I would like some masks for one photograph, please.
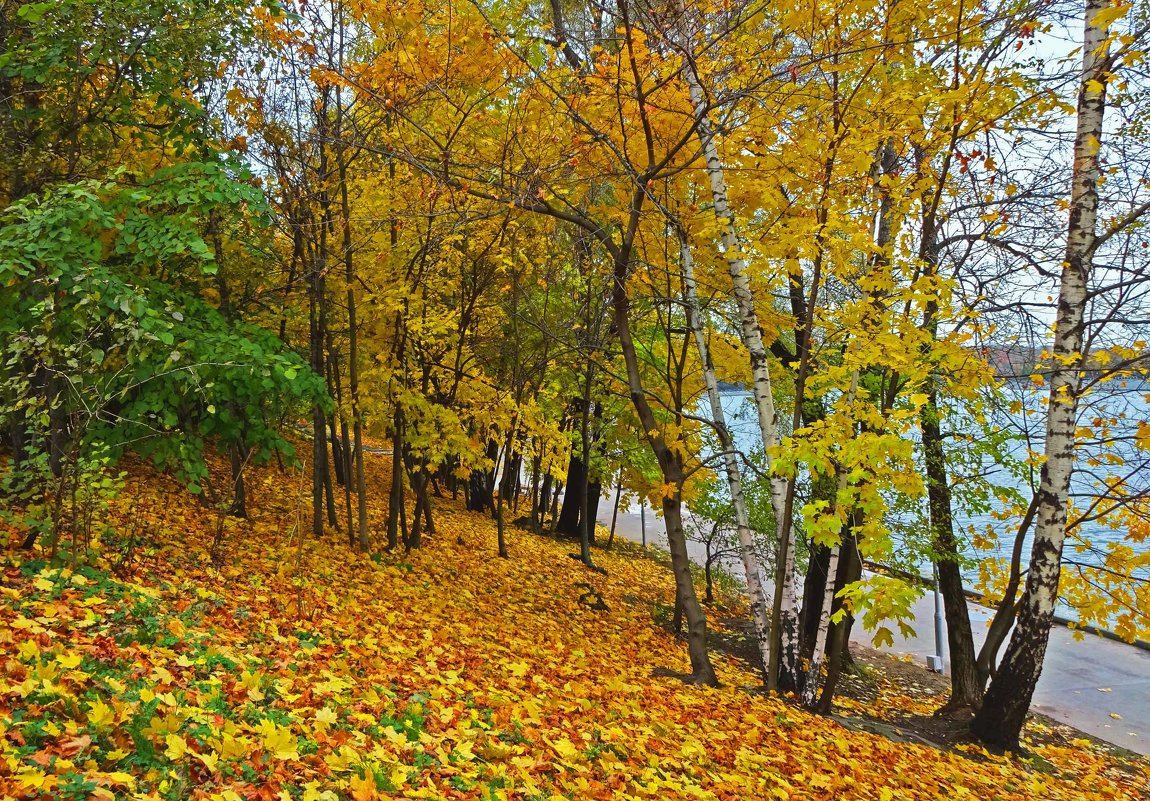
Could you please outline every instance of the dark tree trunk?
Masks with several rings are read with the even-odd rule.
[[[537,510],[541,529],[543,520],[547,515],[549,511],[553,480],[552,476],[548,473],[543,476],[541,486],[540,495]]]
[[[342,487],[347,486],[347,476],[345,472],[345,455],[339,429],[339,424],[334,413],[328,418],[328,434],[331,445],[333,474],[336,483]]]
[[[664,494],[663,509],[675,583],[677,604],[682,606],[688,627],[688,651],[692,668],[691,681],[702,684],[717,685],[718,681],[707,650],[707,623],[695,593],[682,523],[681,500],[680,494],[685,478],[680,456],[671,449],[661,436],[658,421],[644,391],[638,357],[630,330],[630,299],[627,293],[627,280],[629,273],[629,244],[613,251],[612,319],[619,346],[626,365],[629,395],[646,437],[658,462],[664,483],[675,489],[672,495]],[[639,186],[632,203],[641,203],[645,186]]]
[[[928,505],[939,588],[944,605],[950,655],[951,695],[941,712],[948,713],[977,708],[981,701],[982,687],[977,666],[973,636],[961,572],[958,543],[954,534],[951,499],[939,422],[936,393],[932,384],[928,399],[921,412],[921,428],[927,483]]]
[[[540,520],[538,495],[540,480],[540,459],[536,456],[532,461],[531,491],[530,494],[530,515],[532,531],[537,533],[540,529]]]
[[[819,604],[823,596],[831,553],[831,549],[811,543],[809,552],[808,565],[804,580],[803,603],[800,614],[801,627],[800,657],[804,662],[812,658],[821,615]]]
[[[585,465],[582,459],[573,452],[570,458],[565,492],[559,517],[556,527],[558,533],[571,537],[578,537],[580,533],[580,512],[587,486]]]
[[[421,470],[412,470],[411,481],[415,499],[413,515],[409,537],[405,543],[407,550],[418,549],[422,546],[422,523],[424,507],[424,501],[426,490],[426,482]]]
[[[241,442],[232,443],[230,450],[231,464],[232,502],[228,513],[233,516],[241,518],[247,518],[246,503],[246,492],[243,471],[247,457],[247,453]]]
[[[402,456],[404,447],[403,438],[403,417],[401,408],[397,404],[393,413],[392,472],[389,499],[389,508],[386,533],[388,551],[393,550],[398,546],[400,539],[400,524],[404,502]]]

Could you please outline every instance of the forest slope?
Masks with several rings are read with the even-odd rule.
[[[112,511],[119,534],[139,539],[117,570],[54,570],[9,551],[0,598],[0,796],[22,798],[370,799],[375,797],[516,799],[589,798],[849,799],[1113,799],[1138,797],[1140,782],[1088,749],[1045,747],[1036,763],[946,752],[851,730],[755,692],[759,680],[736,661],[716,656],[722,689],[694,687],[651,671],[686,668],[686,649],[654,619],[670,600],[671,577],[653,561],[620,552],[595,553],[608,576],[593,573],[567,557],[571,545],[511,529],[510,560],[495,557],[495,526],[486,518],[438,500],[437,534],[412,554],[355,555],[343,541],[299,541],[310,483],[298,474],[255,469],[249,482],[250,522],[227,521],[225,557],[218,568],[207,557],[220,519],[166,478],[134,465],[127,490]],[[598,611],[581,602],[582,584],[594,585],[610,609]],[[386,457],[370,455],[368,468],[376,478],[390,475]],[[110,543],[101,560],[110,569],[119,558]],[[373,487],[372,498],[386,498],[384,486]]]

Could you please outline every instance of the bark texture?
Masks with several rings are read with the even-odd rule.
[[[1104,0],[1086,0],[1082,74],[1080,82],[1066,254],[1062,269],[1049,378],[1050,389],[1046,424],[1045,459],[1041,471],[1035,519],[1036,524],[1028,574],[1014,629],[1001,664],[989,685],[982,706],[972,722],[972,733],[983,743],[1017,751],[1021,730],[1042,668],[1057,596],[1067,519],[1067,502],[1074,463],[1074,446],[1088,279],[1094,247],[1100,173],[1099,145],[1102,140],[1108,61],[1104,30],[1093,23],[1094,17],[1108,5]]]
[[[769,370],[768,355],[756,313],[754,296],[733,213],[729,203],[724,170],[719,154],[704,92],[691,56],[689,31],[682,31],[683,72],[688,88],[700,145],[711,192],[713,212],[720,224],[720,239],[722,255],[728,269],[737,306],[741,338],[748,352],[752,375],[752,390],[766,457],[767,470],[771,471],[773,450],[778,444],[777,419]],[[770,480],[771,501],[779,534],[779,562],[776,566],[776,591],[772,612],[774,648],[770,649],[767,676],[769,688],[777,686],[779,673],[794,677],[798,668],[799,611],[794,570],[794,527],[784,526],[786,481],[773,474]]]
[[[700,356],[715,431],[720,443],[724,469],[731,497],[739,543],[739,553],[744,569],[752,622],[759,648],[764,674],[768,669],[770,661],[770,624],[767,599],[758,560],[755,551],[747,506],[743,491],[737,455],[722,406],[715,372],[702,322],[693,259],[688,242],[681,233],[681,263],[684,275],[686,316]],[[709,558],[707,563],[708,585],[708,602],[711,598],[710,565]]]

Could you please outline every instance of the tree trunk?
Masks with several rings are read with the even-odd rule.
[[[683,610],[688,626],[688,651],[692,668],[691,681],[717,687],[718,681],[707,650],[707,623],[695,593],[682,523],[681,506],[681,491],[685,478],[680,456],[663,440],[657,419],[648,401],[642,383],[640,367],[630,328],[630,300],[626,288],[629,271],[629,249],[625,246],[614,250],[614,278],[612,290],[612,314],[620,349],[626,366],[629,394],[646,437],[656,457],[665,484],[671,491],[664,490],[663,507],[676,590],[677,603]],[[646,186],[638,186],[636,196],[641,199]],[[633,199],[633,207],[639,202]]]
[[[566,487],[556,527],[557,532],[566,536],[575,537],[580,535],[580,517],[587,486],[585,461],[573,450],[570,458],[566,483]]]
[[[832,608],[837,589],[836,585],[840,552],[843,538],[849,535],[849,526],[840,526],[840,540],[831,547],[827,563],[826,578],[818,605],[819,609],[818,624],[808,669],[799,689],[801,702],[807,709],[815,710],[818,688],[823,658],[831,623]],[[831,514],[838,515],[842,512],[840,505],[849,485],[846,467],[840,463],[835,465],[838,472],[836,491],[832,500]],[[850,387],[845,398],[845,408],[849,414],[857,397],[859,385],[859,372],[857,368],[853,371]],[[849,509],[844,520],[849,523],[850,515]]]
[[[343,111],[342,88],[336,88],[337,120],[336,136],[341,143],[337,153],[337,167],[339,183],[343,257],[345,272],[349,348],[348,357],[348,378],[351,406],[355,492],[357,499],[358,527],[358,546],[361,551],[368,552],[371,546],[368,528],[367,501],[362,437],[363,424],[359,393],[358,358],[358,336],[355,288],[355,272],[351,228],[351,215],[347,181],[347,159],[343,136]],[[342,70],[344,47],[344,24],[341,10],[339,59]],[[352,459],[348,458],[349,475]],[[349,511],[349,533],[351,528]]]
[[[777,423],[767,353],[757,315],[745,259],[741,258],[742,247],[728,198],[724,169],[719,156],[703,90],[691,56],[689,32],[683,31],[684,60],[683,69],[696,122],[696,129],[710,185],[713,212],[720,225],[722,255],[727,265],[738,310],[741,337],[750,359],[753,395],[765,452],[768,473],[772,468],[772,452],[778,442]],[[768,649],[767,683],[769,688],[794,684],[798,669],[798,601],[795,590],[794,561],[794,527],[784,526],[786,483],[780,476],[770,474],[770,493],[779,539],[779,562],[776,566],[775,596],[772,611],[772,647]]]
[[[548,515],[553,479],[550,473],[545,473],[542,477],[538,503],[537,513],[539,520],[539,528],[542,529],[543,519]]]
[[[247,460],[247,450],[243,445],[242,440],[232,444],[230,448],[232,491],[232,501],[229,511],[230,515],[241,518],[247,518],[246,503],[246,493],[243,470]]]
[[[622,476],[620,473],[618,480],[613,508],[608,540],[606,544],[606,548],[610,548],[613,544],[616,529],[617,519],[620,502],[622,488],[621,484]]]
[[[323,537],[324,527],[323,506],[324,500],[325,474],[327,463],[327,451],[324,410],[317,402],[312,409],[313,438],[312,525],[313,535],[318,538]],[[316,287],[319,279],[313,275],[311,283],[310,302],[309,306],[311,314],[311,368],[319,375],[323,375],[322,343],[319,334],[318,317],[318,291]]]
[[[389,499],[389,510],[387,522],[387,547],[389,551],[393,550],[399,545],[399,525],[404,502],[403,483],[402,455],[404,447],[403,438],[403,420],[402,409],[396,404],[393,414],[392,460],[392,472]]]
[[[1086,0],[1082,71],[1079,92],[1066,254],[1062,271],[1052,350],[1045,441],[1045,459],[1041,468],[1034,538],[1024,593],[1020,601],[1016,624],[1002,662],[988,688],[981,707],[972,723],[972,732],[981,742],[1017,751],[1021,731],[1042,667],[1056,603],[1067,520],[1067,504],[1074,463],[1074,448],[1088,276],[1093,256],[1100,175],[1099,144],[1102,140],[1106,84],[1110,67],[1105,31],[1093,22],[1095,16],[1109,5],[1103,0]]]
[[[943,598],[947,627],[951,677],[951,693],[947,703],[940,711],[948,714],[963,709],[976,709],[981,701],[983,685],[979,679],[973,636],[959,561],[958,542],[954,534],[951,500],[939,421],[936,387],[932,381],[927,394],[928,400],[921,410],[920,417],[931,531],[940,591]]]
[[[530,515],[532,531],[538,533],[540,529],[539,498],[541,461],[539,457],[535,456],[532,460],[532,470],[530,504],[531,513]]]
[[[841,544],[835,545],[830,549],[826,579],[821,598],[819,619],[808,669],[800,691],[801,704],[811,711],[815,709],[823,659],[831,624],[831,609],[835,594],[835,578],[837,574]]]
[[[702,365],[714,429],[721,447],[724,468],[734,513],[740,553],[746,579],[746,586],[752,622],[765,676],[770,662],[770,623],[767,598],[757,557],[745,498],[743,493],[737,453],[727,423],[719,392],[715,371],[706,336],[698,297],[693,258],[684,232],[680,231],[681,264],[684,272],[685,308],[688,326],[692,332]],[[708,562],[708,602],[711,598],[710,566]]]
[[[588,532],[589,542],[592,546],[597,544],[596,535],[596,531],[598,508],[602,498],[602,482],[598,480],[587,483],[586,496],[586,515],[585,519],[588,525]]]

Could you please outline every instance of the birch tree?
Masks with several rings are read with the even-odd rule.
[[[1086,0],[1081,69],[1079,83],[1066,250],[1061,274],[1052,348],[1044,453],[1034,517],[1036,521],[1029,568],[1013,634],[972,725],[972,732],[981,742],[1017,750],[1021,731],[1042,668],[1057,599],[1071,479],[1075,461],[1074,451],[1085,314],[1088,302],[1088,284],[1095,247],[1101,166],[1099,153],[1104,134],[1106,91],[1113,67],[1106,27],[1114,20],[1113,8],[1104,0]]]

